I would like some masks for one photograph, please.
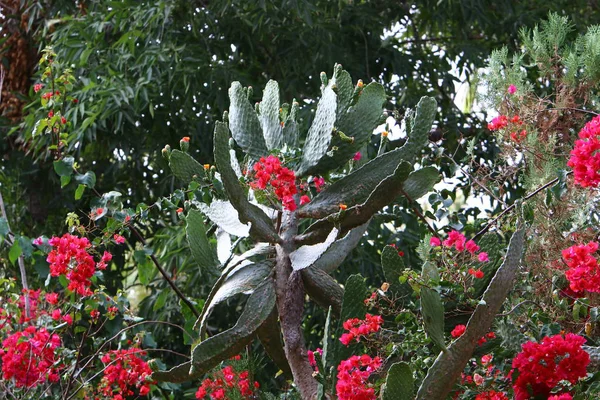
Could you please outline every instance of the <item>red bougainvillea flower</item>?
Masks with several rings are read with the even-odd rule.
[[[302,195],[300,199],[300,203],[301,205],[306,204],[310,202],[310,197],[306,195]]]
[[[282,166],[280,159],[270,154],[268,157],[261,157],[258,162],[254,164],[253,168],[254,174],[254,180],[250,182],[250,186],[256,190],[265,190],[269,184],[274,190],[275,195],[282,203],[283,207],[287,210],[292,211],[296,210],[297,205],[293,197],[298,191],[295,181],[296,180],[294,171]]]
[[[137,389],[139,395],[145,395],[149,393],[151,383],[145,381],[152,371],[146,362],[139,357],[146,354],[143,350],[132,348],[123,350],[112,350],[108,352],[101,357],[101,361],[105,364],[104,375],[98,386],[98,392],[104,396],[114,399],[123,399],[127,397],[136,395],[134,389]]]
[[[45,296],[46,301],[50,304],[55,305],[58,303],[58,294],[56,293],[47,293]]]
[[[377,315],[366,314],[365,319],[363,320],[356,318],[345,320],[342,327],[349,332],[343,334],[339,339],[344,345],[348,346],[355,338],[358,343],[361,336],[366,336],[372,333],[379,331],[383,323],[383,319],[381,316]]]
[[[463,335],[466,330],[466,326],[461,324],[457,325],[456,325],[454,329],[451,331],[451,335],[453,338],[457,338]]]
[[[569,286],[574,292],[579,293],[585,291],[600,293],[600,267],[597,260],[592,254],[598,251],[599,245],[597,242],[590,242],[585,245],[576,245],[568,248],[562,251],[562,256],[569,269],[565,273],[569,282]]]
[[[87,238],[81,238],[67,233],[60,237],[52,237],[48,243],[54,248],[48,255],[47,260],[50,264],[50,270],[51,276],[56,277],[64,274],[69,281],[68,289],[83,296],[87,296],[92,293],[90,289],[91,283],[90,279],[95,272],[96,266],[92,256],[87,252],[91,245]]]
[[[488,130],[492,131],[496,131],[505,128],[508,124],[508,117],[503,115],[499,115],[501,116],[496,117],[489,123],[488,124]]]
[[[531,395],[538,396],[549,396],[552,389],[556,387],[559,382],[565,380],[574,385],[587,374],[586,368],[590,362],[590,355],[581,347],[586,341],[583,337],[569,333],[564,336],[560,334],[543,338],[541,343],[529,342],[522,345],[522,351],[514,358],[512,363],[513,371],[517,370],[519,374],[513,384],[516,400],[525,400],[530,399]]]
[[[0,349],[0,355],[2,358],[2,376],[5,381],[13,380],[16,387],[25,387],[29,388],[48,381],[53,382],[59,382],[59,368],[55,365],[57,361],[55,350],[61,345],[61,341],[58,335],[49,333],[45,328],[37,328],[33,326],[28,326],[25,330],[16,332],[5,339],[2,343],[2,349]]]
[[[338,380],[336,386],[336,392],[339,400],[376,400],[375,390],[372,384],[368,382],[368,377],[382,366],[382,360],[378,357],[372,358],[367,354],[360,356],[353,356],[346,360],[343,360],[338,366],[338,372],[337,376]]]
[[[225,366],[222,370],[215,374],[214,379],[207,378],[202,383],[195,395],[196,399],[205,399],[208,395],[210,399],[218,400],[221,399],[229,399],[228,392],[233,391],[237,391],[245,399],[249,399],[254,398],[254,391],[260,387],[259,383],[255,382],[251,386],[248,371],[243,371],[238,374],[232,366]]]
[[[47,92],[42,95],[42,99],[49,100],[53,95],[53,93],[51,92]]]
[[[583,187],[597,187],[600,183],[600,116],[596,116],[583,127],[579,134],[579,138],[575,143],[574,149],[570,153],[571,156],[567,164],[573,169],[575,183]]]
[[[359,161],[362,157],[362,156],[361,152],[356,152],[353,157],[353,161]]]
[[[509,400],[509,399],[505,393],[492,390],[486,392],[478,394],[475,398],[475,400]]]
[[[478,279],[480,279],[484,277],[484,273],[482,270],[478,269],[476,270],[471,268],[468,270],[468,274]]]

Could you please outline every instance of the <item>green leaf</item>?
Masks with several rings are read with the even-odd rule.
[[[309,129],[303,151],[303,157],[297,175],[300,176],[307,172],[310,168],[316,165],[322,157],[326,154],[331,141],[336,117],[336,96],[330,84],[323,91],[322,97],[319,101],[313,122]]]
[[[148,285],[151,281],[156,275],[157,271],[152,262],[144,250],[136,250],[133,255],[137,268],[139,281],[144,285]]]
[[[9,251],[9,258],[10,262],[14,265],[21,254],[21,248],[18,241],[15,240],[12,245]]]
[[[433,190],[433,186],[441,180],[441,176],[436,168],[432,166],[412,171],[404,183],[403,189],[410,199],[417,200],[432,190]]]
[[[187,186],[192,181],[194,176],[197,176],[198,180],[203,180],[206,176],[203,165],[199,164],[190,154],[177,150],[172,150],[169,159],[169,165],[174,176],[180,180]]]
[[[202,213],[196,210],[190,210],[186,218],[186,235],[193,258],[201,270],[208,271],[213,271],[219,264],[215,250],[210,243],[206,234],[206,230]]]
[[[71,180],[71,176],[69,175],[63,175],[65,176],[60,176],[61,188],[63,188],[69,184]]]
[[[163,308],[170,293],[170,291],[168,290],[164,290],[160,292],[160,293],[157,297],[153,306],[153,311],[157,311]]]
[[[247,96],[239,82],[233,82],[229,90],[230,105],[229,112],[229,127],[236,142],[244,151],[247,154],[254,159],[257,159],[268,154],[268,152],[260,123],[257,115],[254,109],[248,100]]]
[[[260,104],[260,112],[259,119],[262,129],[266,145],[269,150],[277,149],[278,150],[282,148],[284,143],[282,131],[282,127],[280,123],[279,116],[280,101],[279,92],[279,87],[277,82],[273,80],[269,80],[264,90],[262,100]]]
[[[524,248],[524,228],[519,227],[512,237],[509,244],[506,257],[503,263],[497,271],[485,292],[482,300],[476,308],[469,320],[465,333],[451,344],[446,351],[441,352],[428,372],[419,389],[417,396],[417,400],[440,399],[446,398],[475,350],[478,339],[488,333],[497,314],[500,310],[509,292],[512,288],[519,269]]]
[[[382,400],[395,400],[404,399],[408,400],[414,398],[414,378],[410,366],[405,362],[400,362],[392,365],[386,377],[385,385],[382,389]]]
[[[226,124],[218,122],[215,124],[214,141],[214,150],[215,162],[222,178],[223,185],[231,203],[238,212],[242,223],[246,223],[251,222],[252,226],[250,231],[251,235],[257,239],[267,241],[272,243],[281,241],[274,229],[273,223],[267,215],[257,206],[249,202],[246,194],[231,166],[231,162],[228,144],[229,138],[229,131]]]
[[[190,370],[190,380],[212,369],[222,361],[231,357],[239,353],[244,347],[250,343],[261,325],[268,319],[275,306],[275,292],[272,280],[269,279],[256,288],[248,299],[243,311],[235,325],[231,328],[207,339],[201,342],[192,349],[192,366]]]
[[[75,177],[75,181],[81,184],[83,184],[90,188],[94,187],[96,183],[96,177],[94,172],[93,171],[89,171],[84,174],[77,174]]]
[[[55,172],[61,177],[68,176],[72,176],[73,170],[74,158],[69,156],[60,160],[54,161],[53,164]]]
[[[206,322],[215,306],[224,301],[240,293],[250,293],[259,286],[272,271],[273,265],[272,261],[267,261],[260,263],[251,263],[247,261],[242,263],[230,272],[226,274],[225,279],[217,281],[205,303],[198,323],[195,324],[195,329],[199,328],[201,332],[204,332]]]
[[[75,192],[75,197],[74,195],[75,200],[80,200],[82,197],[84,193],[86,186],[82,184],[79,184]]]
[[[436,291],[427,287],[421,287],[421,307],[423,318],[424,327],[427,334],[436,345],[443,349],[446,349],[444,337],[444,308],[439,293]]]
[[[21,249],[21,254],[27,259],[31,257],[34,250],[31,239],[27,237],[23,236],[15,236],[15,240],[19,242],[19,246]]]

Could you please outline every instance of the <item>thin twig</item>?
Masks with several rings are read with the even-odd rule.
[[[411,205],[412,210],[414,211],[422,222],[426,225],[429,230],[435,237],[439,237],[438,233],[435,230],[429,223],[426,218],[418,209],[419,208],[414,205],[415,201],[403,190],[401,190],[401,192],[408,200]]]
[[[80,368],[79,373],[75,373],[74,376],[77,377],[81,371],[85,370],[88,366],[99,354],[106,345],[118,337],[124,332],[140,325],[151,323],[155,323],[168,325],[173,326],[179,328],[183,330],[183,328],[178,325],[169,322],[163,321],[143,321],[135,323],[126,327],[122,329],[113,336],[105,341],[84,365]],[[72,399],[81,389],[85,384],[85,383],[79,386],[72,395],[69,396],[66,400]]]
[[[163,277],[168,283],[172,288],[180,299],[184,302],[198,319],[201,315],[191,302],[190,300],[185,297],[185,296],[176,285],[173,280],[169,277],[167,272],[162,268],[158,260],[154,254],[151,254],[150,257],[153,262]],[[129,224],[128,227],[130,230],[138,239],[145,247],[146,245],[146,241],[140,233],[133,225]]]
[[[487,232],[491,227],[497,223],[497,221],[514,209],[518,203],[514,203],[505,209],[482,229],[478,233],[474,235],[473,240],[474,240]],[[557,183],[561,179],[557,177],[543,185],[524,197],[523,196],[523,201],[528,200],[536,195],[543,190]],[[570,175],[573,171],[567,171],[565,175]]]
[[[473,176],[467,171],[462,168],[453,158],[446,155],[445,156],[445,157],[451,160],[460,170],[463,173],[472,180],[483,189],[499,203],[502,204],[506,206],[506,203],[499,198],[490,190],[477,179]]]

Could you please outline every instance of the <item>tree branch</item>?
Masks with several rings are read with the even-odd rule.
[[[276,245],[277,259],[275,281],[277,300],[277,306],[284,342],[284,350],[296,385],[303,399],[315,399],[319,385],[312,375],[313,370],[308,360],[302,329],[302,321],[304,309],[304,300],[305,292],[301,276],[298,271],[293,271],[289,254],[295,249],[294,238],[298,229],[295,213],[284,212],[281,233],[282,243]]]
[[[173,280],[169,277],[167,272],[162,268],[158,260],[154,254],[151,254],[150,257],[156,267],[163,277],[168,283],[172,288],[183,303],[185,303],[188,307],[194,314],[196,318],[200,318],[200,314],[191,302],[190,300],[185,297],[185,296],[176,285]],[[137,237],[144,246],[146,246],[146,241],[137,229],[132,225],[128,225],[128,227],[133,234]]]

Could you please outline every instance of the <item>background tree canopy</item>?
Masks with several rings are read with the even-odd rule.
[[[277,1],[41,1],[11,0],[0,3],[0,56],[6,73],[0,105],[0,186],[13,232],[31,237],[63,232],[65,215],[74,209],[81,218],[87,218],[92,192],[74,201],[75,183],[60,189],[59,178],[52,170],[53,154],[42,140],[30,145],[39,119],[39,100],[33,97],[33,87],[43,72],[37,68],[42,49],[51,45],[58,61],[74,71],[73,95],[79,102],[65,115],[72,125],[67,143],[82,171],[95,171],[97,192],[120,191],[131,208],[140,203],[150,204],[180,186],[159,153],[166,144],[176,147],[181,137],[191,136],[191,154],[199,161],[212,164],[212,135],[214,124],[229,106],[227,90],[235,79],[245,86],[263,87],[270,78],[279,81],[283,101],[314,99],[320,95],[320,71],[330,73],[334,63],[340,63],[354,77],[383,84],[389,97],[385,108],[399,116],[426,94],[435,98],[440,108],[432,139],[444,138],[446,149],[461,159],[461,139],[480,136],[486,123],[467,106],[456,106],[457,81],[465,80],[472,85],[468,99],[473,99],[478,69],[484,67],[492,50],[505,45],[515,50],[520,29],[533,27],[551,11],[570,17],[578,32],[600,21],[600,14],[595,1],[420,1],[416,2],[287,0]],[[202,276],[194,266],[174,212],[152,216],[150,225],[140,228],[153,238],[148,247],[138,243],[135,251],[115,255],[124,269],[105,274],[108,288],[131,287],[136,273],[146,260],[143,249],[150,247],[169,271],[178,271],[185,293],[201,302],[215,277]],[[371,278],[381,275],[378,252],[384,244],[397,243],[402,248],[414,247],[424,228],[399,207],[380,217],[368,232],[368,238],[340,274],[341,280],[356,270]],[[181,320],[180,308],[162,280],[156,278],[145,292],[140,313],[161,320]],[[475,144],[475,153],[484,159],[493,159],[498,151],[492,146],[483,147]],[[161,326],[155,337],[160,340],[180,333]],[[16,275],[3,247],[0,262],[7,265],[6,276]],[[43,259],[31,271],[32,280],[44,275]],[[233,323],[233,317],[225,309],[215,324]],[[441,170],[451,178],[455,167],[442,159]],[[308,107],[300,107],[304,125],[313,118]],[[262,94],[256,91],[253,100],[259,101]],[[311,321],[306,322],[306,331],[311,333]],[[514,184],[506,192],[521,190]]]

